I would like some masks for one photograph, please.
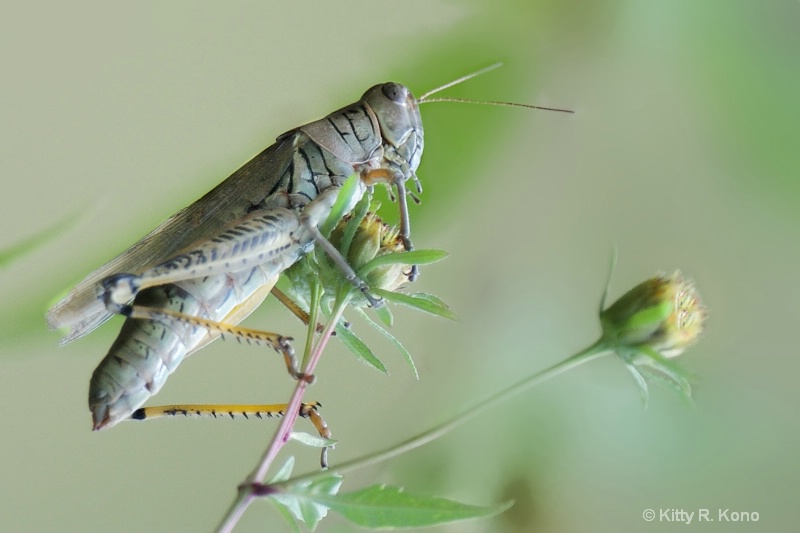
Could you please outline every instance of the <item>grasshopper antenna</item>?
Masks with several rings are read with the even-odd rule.
[[[568,113],[574,113],[574,110],[539,106],[518,103],[498,101],[482,101],[458,98],[446,97],[429,98],[434,94],[458,84],[493,70],[503,65],[499,62],[467,75],[461,77],[431,90],[427,92],[417,99],[418,104],[438,102],[449,102],[466,103],[510,107],[517,107],[540,110]]]
[[[484,101],[456,98],[445,97],[443,98],[434,98],[423,101],[418,101],[419,104],[437,102],[449,102],[466,103],[497,106],[508,107],[518,107],[539,110],[567,113],[574,114],[574,110],[531,105],[511,102],[495,101]]]
[[[428,101],[428,97],[436,93],[456,85],[473,78],[496,69],[502,66],[503,62],[499,62],[464,76],[433,89],[427,92],[417,99],[418,104]]]

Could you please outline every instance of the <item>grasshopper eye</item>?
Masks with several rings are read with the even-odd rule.
[[[392,101],[398,103],[404,103],[406,99],[407,95],[407,89],[403,86],[394,82],[385,83],[382,87],[382,91],[385,96]]]

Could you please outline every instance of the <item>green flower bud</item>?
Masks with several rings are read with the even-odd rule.
[[[707,312],[692,284],[677,272],[670,277],[658,276],[647,280],[626,293],[599,315],[604,339],[610,347],[623,348],[649,347],[665,357],[674,357],[680,355],[685,349],[696,341],[702,333]]]
[[[405,249],[397,229],[386,224],[374,213],[368,212],[358,226],[348,249],[344,251],[342,241],[347,227],[351,220],[350,216],[344,217],[333,231],[330,239],[336,248],[345,253],[347,261],[356,272],[374,258],[387,254],[404,251]],[[363,279],[370,287],[393,291],[408,281],[409,267],[402,264],[392,264],[377,267],[369,271]]]

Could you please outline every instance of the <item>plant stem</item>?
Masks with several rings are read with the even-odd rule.
[[[603,341],[600,340],[576,354],[501,391],[487,399],[462,412],[452,419],[387,449],[345,462],[329,469],[337,473],[341,474],[385,461],[435,440],[471,419],[517,395],[524,391],[560,374],[587,362],[610,353]],[[330,475],[330,472],[312,472],[272,485],[277,489],[301,482],[313,480],[325,475]]]
[[[306,340],[302,362],[302,368],[306,367],[308,363],[315,334],[316,334],[319,315],[323,293],[323,289],[319,280],[315,278],[310,284],[309,322],[307,330]]]
[[[217,530],[224,533],[231,532],[248,506],[255,498],[252,493],[252,487],[254,483],[258,484],[262,483],[269,468],[280,450],[288,441],[291,431],[298,416],[303,395],[308,385],[306,380],[302,379],[298,381],[292,396],[286,408],[285,414],[268,447],[265,451],[258,465],[239,487],[237,496],[224,517]],[[337,300],[329,321],[309,356],[307,365],[303,369],[303,373],[307,375],[313,375],[314,370],[325,348],[349,301],[349,297]],[[316,329],[316,321],[310,321],[309,326],[312,330]]]

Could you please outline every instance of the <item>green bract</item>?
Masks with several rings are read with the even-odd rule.
[[[677,272],[668,277],[660,275],[641,283],[626,293],[606,309],[600,311],[600,319],[603,335],[598,345],[615,352],[622,359],[640,390],[643,401],[647,403],[649,393],[647,379],[664,383],[675,390],[690,404],[692,391],[686,371],[669,359],[679,355],[699,338],[703,330],[707,313],[692,283]]]

